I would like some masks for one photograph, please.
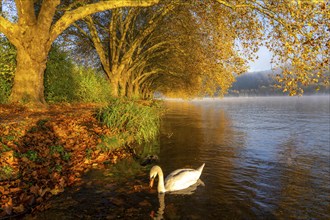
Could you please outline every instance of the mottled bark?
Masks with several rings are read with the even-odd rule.
[[[46,53],[39,53],[38,59],[34,59],[33,51],[29,53],[29,50],[25,48],[17,48],[17,66],[14,79],[14,83],[11,94],[10,99],[11,102],[19,102],[37,104],[45,104],[44,93],[44,71],[46,67],[46,63],[47,55]]]

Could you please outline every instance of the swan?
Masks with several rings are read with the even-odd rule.
[[[158,193],[163,193],[173,191],[181,190],[189,187],[197,182],[200,176],[205,165],[205,163],[202,165],[197,169],[196,170],[192,169],[178,169],[174,171],[167,176],[165,180],[165,185],[164,182],[164,176],[161,168],[157,165],[152,167],[150,171],[150,188],[152,188],[155,179],[157,175],[159,179],[158,184],[158,188],[157,186]]]

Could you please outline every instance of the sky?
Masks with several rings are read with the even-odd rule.
[[[272,54],[267,48],[263,46],[262,48],[261,46],[257,54],[259,58],[253,62],[249,62],[249,64],[250,68],[249,68],[248,72],[253,72],[258,71],[269,70],[271,69],[271,65],[270,61],[271,61]]]

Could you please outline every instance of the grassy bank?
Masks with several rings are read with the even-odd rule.
[[[125,150],[124,146],[144,143],[150,141],[157,136],[159,125],[160,110],[159,105],[152,102],[113,100],[109,105],[100,107],[95,105],[51,105],[48,110],[36,111],[29,110],[22,107],[4,105],[0,106],[0,196],[1,200],[0,217],[15,215],[21,215],[28,212],[45,209],[44,202],[53,196],[64,191],[65,187],[76,184],[84,173],[92,167],[101,167],[105,164],[116,163],[117,160],[130,156],[129,152]]]

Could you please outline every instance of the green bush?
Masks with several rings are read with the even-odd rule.
[[[14,46],[9,42],[7,38],[0,36],[0,103],[6,103],[8,100],[11,91],[13,79],[16,68],[16,50]]]
[[[71,61],[67,53],[60,50],[55,46],[50,53],[49,59],[47,63],[47,68],[45,74],[45,95],[47,103],[48,102],[107,102],[111,93],[110,87],[108,82],[102,74],[92,69],[81,66],[78,66]]]
[[[149,142],[153,140],[157,137],[159,131],[160,117],[160,107],[157,105],[153,105],[141,103],[137,101],[117,100],[113,100],[108,106],[101,108],[97,114],[97,119],[109,127],[117,129],[118,138],[125,139],[126,142],[131,143],[136,142],[140,144],[144,142]]]
[[[91,69],[81,67],[77,69],[74,77],[76,82],[75,95],[75,100],[81,102],[108,102],[111,96],[111,92],[110,85],[105,77],[100,73],[98,73]]]
[[[44,87],[45,85],[45,97],[46,101],[50,103],[59,102],[72,102],[75,97],[75,88],[77,87],[76,82],[74,79],[74,70],[75,66],[72,61],[68,58],[68,54],[62,51],[56,46],[54,46],[49,54],[46,71],[45,72]]]
[[[0,103],[6,103],[8,100],[11,90],[12,86],[12,82],[5,79],[6,78],[0,75]]]

